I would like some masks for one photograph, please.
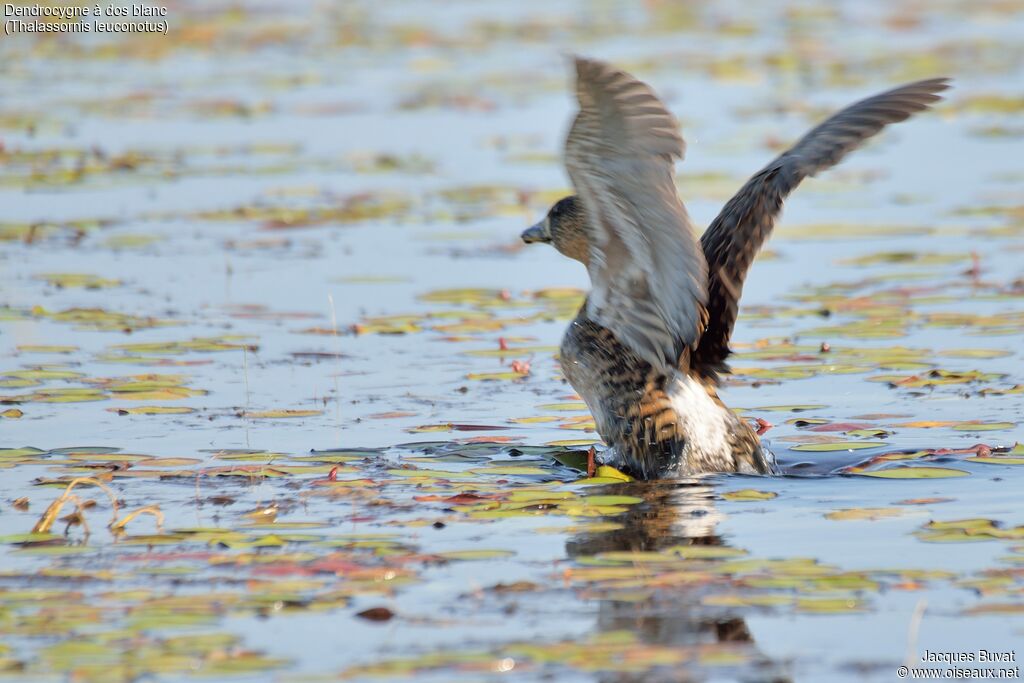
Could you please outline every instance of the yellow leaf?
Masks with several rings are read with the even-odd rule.
[[[47,345],[20,345],[16,347],[19,352],[26,353],[45,353],[62,354],[71,353],[79,349],[77,346]]]
[[[760,501],[775,499],[778,495],[776,492],[762,491],[751,489],[744,489],[723,493],[723,499],[733,501]]]
[[[899,516],[905,511],[900,508],[848,508],[829,512],[824,515],[826,519],[835,520],[874,520]]]
[[[634,478],[624,473],[613,467],[606,465],[602,465],[597,467],[595,474],[596,477],[609,478],[616,479],[625,482],[629,482],[634,481]]]

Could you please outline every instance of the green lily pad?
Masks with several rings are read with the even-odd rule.
[[[513,557],[515,553],[509,550],[486,549],[474,550],[450,551],[438,553],[439,556],[450,560],[469,561],[499,559]]]
[[[908,466],[870,472],[859,472],[857,476],[894,479],[921,479],[948,478],[969,476],[969,472],[951,468],[929,467],[920,467]]]

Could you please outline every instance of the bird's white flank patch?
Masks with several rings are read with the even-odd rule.
[[[702,383],[696,379],[683,373],[675,373],[669,382],[667,394],[678,417],[678,423],[692,450],[691,456],[701,453],[707,456],[729,451],[728,437],[730,424],[735,419],[727,408],[713,400]]]

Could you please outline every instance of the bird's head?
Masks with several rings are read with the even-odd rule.
[[[589,257],[589,248],[585,224],[584,209],[579,198],[574,195],[560,200],[553,205],[544,219],[522,233],[521,237],[525,243],[543,242],[552,244],[561,254],[587,265]]]

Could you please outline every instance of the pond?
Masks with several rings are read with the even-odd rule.
[[[930,666],[921,657],[972,654],[960,667],[982,667],[980,651],[1014,653],[1024,636],[1024,375],[1020,351],[1024,334],[1024,8],[1013,2],[676,3],[672,2],[239,2],[167,1],[168,33],[4,35],[0,47],[0,680],[153,681],[502,680],[895,680],[899,665]],[[950,75],[955,86],[937,108],[890,128],[840,166],[799,188],[747,281],[723,400],[747,419],[760,421],[782,477],[722,475],[647,483],[580,471],[590,445],[600,446],[590,415],[559,372],[557,344],[589,285],[583,267],[517,236],[569,190],[560,152],[573,109],[568,52],[603,57],[651,83],[679,118],[689,147],[677,181],[694,221],[705,226],[745,179],[832,110],[908,80]]]

